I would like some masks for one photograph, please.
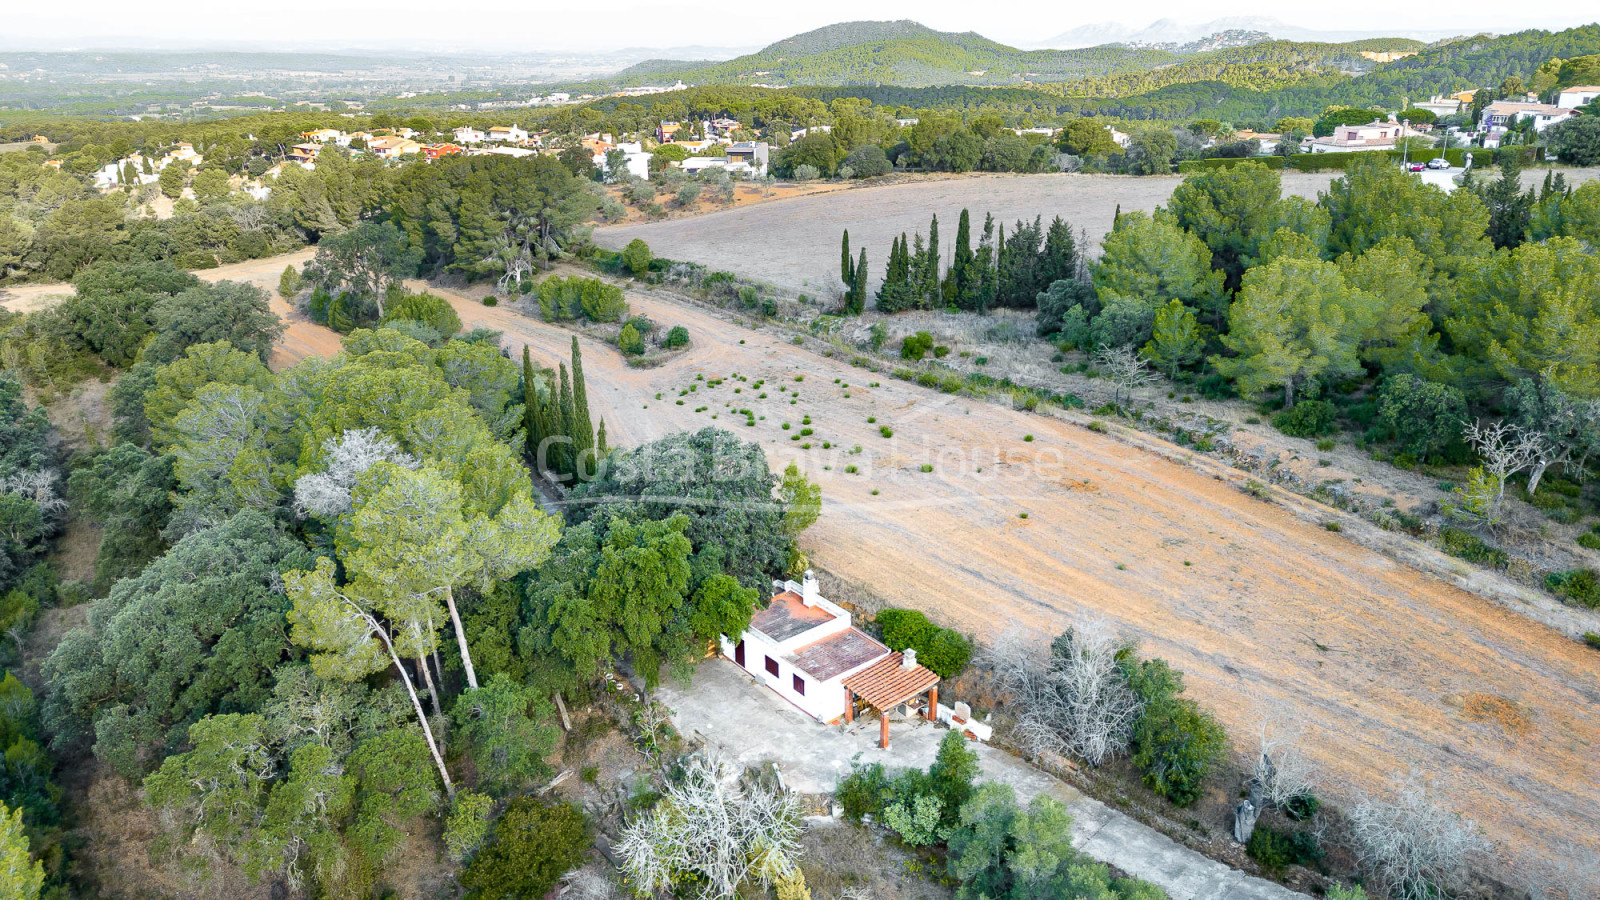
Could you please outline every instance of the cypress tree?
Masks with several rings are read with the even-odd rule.
[[[569,434],[573,439],[574,459],[580,459],[583,452],[594,449],[594,434],[587,402],[586,385],[582,367],[581,352],[577,338],[573,335],[571,346],[573,410]]]
[[[983,232],[973,263],[974,275],[974,283],[971,288],[974,299],[973,306],[977,312],[986,313],[995,304],[997,283],[995,265],[995,224],[992,214],[986,214]]]
[[[1075,240],[1069,225],[1058,216],[1053,219],[1045,237],[1038,282],[1039,290],[1045,290],[1056,281],[1074,278],[1077,268],[1077,252]],[[1027,305],[1025,297],[1023,305]]]
[[[937,214],[934,214],[930,226],[930,234],[926,252],[928,261],[924,272],[925,282],[920,286],[922,295],[921,304],[924,308],[938,307],[941,303],[940,288],[940,257]]]
[[[975,300],[974,255],[971,245],[969,211],[964,208],[960,213],[951,266],[946,278],[944,291],[946,303],[962,309],[973,309]]]
[[[537,467],[539,446],[545,436],[542,428],[540,404],[534,370],[528,345],[524,345],[522,364],[523,371],[524,401],[525,451],[530,461]]]
[[[574,400],[571,380],[565,363],[560,363],[559,368],[560,390],[556,424],[554,433],[572,439],[570,442],[564,441],[552,446],[551,456],[557,460],[555,467],[558,473],[565,476],[573,475],[577,447],[575,438],[573,438]]]
[[[609,449],[607,442],[605,424],[603,418],[601,418],[598,425],[596,441],[597,445],[596,450],[598,457],[603,458],[608,455]]]
[[[866,250],[862,248],[859,259],[853,268],[854,281],[847,295],[846,311],[851,314],[859,314],[863,311],[867,293],[868,269]]]
[[[841,278],[844,284],[848,287],[852,286],[855,282],[853,259],[850,248],[848,230],[846,229],[843,233],[841,248]]]

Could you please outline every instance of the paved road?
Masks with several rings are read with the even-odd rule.
[[[684,735],[696,735],[743,764],[775,760],[789,788],[804,793],[831,793],[841,775],[849,773],[853,759],[895,767],[925,767],[933,761],[945,730],[918,719],[891,722],[891,749],[877,747],[878,723],[869,715],[844,728],[820,725],[720,658],[700,664],[690,687],[665,682],[657,697],[673,711],[673,722]],[[1042,792],[1064,802],[1073,816],[1073,844],[1086,855],[1162,887],[1173,900],[1296,900],[1304,896],[1274,883],[1248,875],[1198,853],[994,747],[975,743],[984,779],[1011,784],[1023,804]]]

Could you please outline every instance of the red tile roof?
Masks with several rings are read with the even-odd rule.
[[[767,608],[755,612],[750,627],[776,642],[781,642],[800,635],[814,627],[832,621],[835,617],[832,613],[818,606],[806,606],[800,595],[792,591],[785,591],[773,597]]]
[[[796,668],[819,681],[825,681],[864,665],[889,653],[889,648],[857,628],[853,627],[796,649],[786,658]]]
[[[902,653],[894,652],[882,660],[846,679],[843,685],[874,708],[881,711],[892,708],[913,698],[937,685],[940,679],[936,674],[919,664],[909,669],[901,668]]]

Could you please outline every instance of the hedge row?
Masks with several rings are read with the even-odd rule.
[[[903,651],[909,647],[916,650],[918,663],[944,678],[951,678],[963,671],[970,660],[973,649],[970,640],[960,633],[934,625],[919,611],[888,607],[879,612],[876,617],[885,644],[895,651]]]
[[[1303,172],[1343,170],[1353,161],[1378,155],[1397,162],[1405,158],[1415,162],[1424,162],[1444,155],[1454,167],[1464,166],[1466,152],[1474,153],[1476,168],[1485,168],[1511,153],[1520,153],[1525,163],[1542,159],[1542,147],[1507,147],[1494,150],[1455,148],[1445,151],[1435,149],[1415,150],[1406,155],[1399,151],[1364,151],[1337,153],[1299,154],[1292,157],[1266,157],[1211,159],[1182,161],[1178,165],[1179,172],[1184,174],[1231,167],[1245,163],[1256,163],[1272,169],[1292,168]]]

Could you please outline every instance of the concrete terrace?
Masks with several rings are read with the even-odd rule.
[[[657,696],[672,712],[673,723],[686,736],[698,736],[741,764],[776,761],[789,788],[804,793],[830,793],[858,755],[862,763],[880,762],[890,767],[924,767],[932,762],[945,729],[916,718],[891,721],[889,750],[877,747],[879,726],[872,715],[860,716],[852,726],[834,727],[820,725],[726,661],[714,658],[700,665],[689,688],[668,681],[659,688]],[[1011,784],[1022,804],[1044,792],[1063,802],[1073,815],[1073,844],[1090,857],[1160,886],[1175,900],[1296,900],[1305,896],[1207,858],[998,749],[975,743],[984,779]]]

